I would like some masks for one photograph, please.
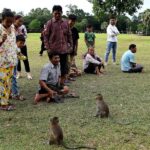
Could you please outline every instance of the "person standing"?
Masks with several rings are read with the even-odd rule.
[[[72,67],[72,65],[76,66],[75,61],[75,56],[77,55],[78,45],[79,33],[76,27],[74,27],[74,26],[76,22],[77,18],[75,15],[71,14],[70,14],[68,18],[68,22],[71,29],[72,35],[73,46],[73,50],[70,54],[70,62]]]
[[[96,37],[94,31],[93,33],[93,29],[92,25],[87,25],[86,31],[84,35],[84,36],[85,43],[88,49],[90,46],[95,47],[95,39]]]
[[[21,34],[22,35],[26,38],[25,39],[27,38],[27,31],[25,25],[23,25],[23,17],[20,15],[16,15],[15,18],[14,25],[16,32],[16,36]],[[26,55],[27,59],[23,60],[25,68],[27,74],[27,78],[31,80],[32,78],[30,71],[30,67],[28,57],[27,50],[27,48],[26,44],[21,48],[21,52],[25,57]],[[22,61],[18,60],[17,71],[18,71],[17,76],[17,78],[20,78],[21,76],[21,62]]]
[[[108,60],[111,49],[112,49],[112,56],[113,64],[117,63],[116,62],[116,57],[117,43],[117,38],[118,34],[120,34],[116,26],[116,20],[113,16],[112,18],[111,16],[110,23],[107,28],[107,45],[105,57],[105,65],[109,64],[108,63]]]
[[[40,56],[42,56],[44,51],[46,50],[44,43],[44,33],[46,25],[45,23],[41,31],[41,37],[40,35],[41,45],[41,49],[39,53]]]
[[[0,109],[3,110],[14,110],[15,108],[15,106],[11,104],[10,105],[9,99],[11,88],[12,79],[14,67],[16,66],[17,62],[17,56],[16,49],[17,51],[16,41],[15,30],[13,26],[12,25],[14,20],[14,16],[13,12],[9,9],[4,9],[2,13],[2,22],[0,25]]]
[[[62,19],[62,7],[59,5],[54,5],[52,10],[53,16],[53,18],[48,21],[45,29],[44,36],[44,43],[46,48],[49,54],[50,53],[56,52],[58,53],[60,58],[61,72],[61,83],[64,84],[66,77],[69,71],[68,56],[72,51],[72,40],[71,31],[67,20]]]

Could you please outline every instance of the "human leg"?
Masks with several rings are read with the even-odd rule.
[[[15,96],[19,95],[19,91],[16,78],[17,74],[17,67],[15,66],[13,71],[12,82],[12,90],[10,91],[12,91],[11,95],[14,96]]]
[[[143,69],[143,66],[142,66],[138,64],[137,63],[136,67],[133,68],[128,71],[131,73],[141,73]]]
[[[63,85],[66,79],[67,74],[68,76],[69,70],[69,65],[68,58],[68,54],[60,54],[60,56],[59,54],[60,58],[61,72],[61,82]]]
[[[27,72],[27,77],[28,79],[32,79],[32,77],[30,73],[30,67],[28,57],[27,50],[27,46],[26,45],[22,48],[21,49],[21,53],[26,56],[27,59],[23,60],[26,72]]]
[[[89,73],[94,74],[95,73],[96,65],[92,63],[89,63],[88,67],[85,69],[84,70],[85,73]]]
[[[8,110],[9,108],[8,106],[10,106],[9,103],[9,98],[11,89],[12,79],[13,71],[13,67],[8,67],[10,68],[0,68],[0,104],[3,110]],[[13,108],[13,107],[11,108],[12,110]]]
[[[114,64],[116,61],[116,54],[117,46],[117,42],[112,42],[112,59]]]
[[[112,42],[109,42],[108,40],[107,45],[105,56],[105,63],[109,63],[108,62],[109,55],[112,47]]]

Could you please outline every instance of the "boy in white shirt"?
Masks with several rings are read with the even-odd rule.
[[[99,75],[103,73],[101,70],[102,66],[104,68],[103,62],[102,61],[99,57],[99,56],[95,54],[94,49],[94,48],[90,46],[88,49],[88,51],[86,55],[84,57],[84,66],[83,64],[84,72],[87,73],[95,74]]]
[[[105,57],[105,64],[106,66],[108,62],[108,58],[111,50],[112,48],[112,54],[113,64],[117,63],[116,62],[116,57],[117,43],[117,38],[118,34],[120,34],[116,26],[116,20],[113,16],[112,18],[111,16],[110,23],[107,28],[107,45]]]

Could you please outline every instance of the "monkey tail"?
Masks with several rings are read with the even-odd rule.
[[[85,146],[71,147],[73,148],[66,146],[63,142],[62,146],[66,149],[70,150],[81,149],[88,149],[91,150],[89,149],[93,150],[97,150],[97,148]]]
[[[121,125],[129,125],[133,123],[135,121],[126,122],[118,121],[114,119],[110,114],[109,117],[112,121],[114,123]]]

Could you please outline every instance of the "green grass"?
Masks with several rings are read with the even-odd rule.
[[[150,87],[150,69],[149,65],[150,55],[150,37],[146,37],[133,35],[120,35],[119,37],[117,57],[119,64],[122,53],[127,50],[129,44],[133,43],[137,44],[137,49],[136,60],[144,66],[145,73],[139,74],[123,74],[120,70],[120,65],[115,66],[111,64],[111,55],[110,58],[110,65],[107,66],[106,71],[106,75],[98,77],[94,75],[84,75],[78,78],[76,82],[73,82],[69,88],[74,90],[80,95],[80,99],[66,99],[65,103],[61,104],[48,104],[43,102],[36,106],[32,105],[33,99],[37,89],[39,76],[41,68],[48,60],[46,52],[42,58],[38,55],[40,46],[39,34],[29,34],[27,42],[31,71],[33,75],[33,79],[31,82],[25,78],[19,79],[20,90],[27,99],[25,102],[17,101],[13,101],[17,108],[15,111],[10,112],[0,111],[0,150],[63,150],[63,147],[51,146],[43,143],[47,140],[48,134],[49,118],[57,115],[60,119],[60,123],[64,131],[64,141],[68,146],[83,145],[96,146],[98,150],[149,150],[150,148],[150,92],[149,93]],[[133,122],[129,125],[120,125],[116,123],[111,119],[97,119],[92,116],[95,114],[95,94],[101,92],[109,105],[111,114],[115,120],[123,122]],[[96,52],[102,57],[104,57],[106,42],[106,34],[96,34]],[[82,61],[81,56],[86,50],[83,38],[83,34],[80,34],[79,49],[78,56],[76,61],[78,66],[82,69]]]

